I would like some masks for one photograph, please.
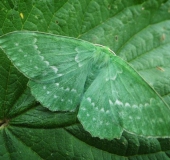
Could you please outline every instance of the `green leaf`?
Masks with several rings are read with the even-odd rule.
[[[84,128],[94,136],[111,139],[116,137],[119,138],[124,130],[140,135],[147,136],[164,137],[169,135],[170,126],[168,125],[170,121],[170,109],[156,93],[136,72],[133,68],[132,68],[120,58],[114,55],[108,48],[97,46],[87,42],[65,37],[35,32],[15,32],[1,37],[0,41],[0,45],[4,51],[21,72],[31,79],[29,83],[32,93],[41,104],[53,111],[74,111],[80,103],[80,107],[78,113],[78,117]]]
[[[27,98],[28,91],[25,89],[27,88],[26,85],[28,81],[28,79],[21,74],[12,64],[11,62],[3,52],[4,51],[0,50],[0,63],[1,61],[0,70],[0,96],[0,119],[7,116],[7,114],[9,119],[10,117],[10,113],[13,109],[13,115],[19,113],[19,109],[21,113],[23,109],[22,107],[21,109],[22,105],[25,105],[26,107],[26,101],[28,97]],[[19,98],[22,97],[21,99]]]
[[[131,64],[142,76],[161,96],[170,106],[170,76],[169,58],[170,42],[168,39],[170,33],[168,28],[170,16],[170,1],[168,0],[109,0],[73,0],[41,1],[28,0],[17,1],[11,0],[0,0],[0,35],[13,31],[25,29],[35,31],[40,31],[62,35],[77,37],[93,43],[101,44],[110,48],[118,55]],[[148,159],[155,160],[170,160],[169,139],[154,139],[158,145],[152,142],[151,138],[145,138],[139,142],[137,136],[129,137],[124,134],[119,140],[109,141],[96,139],[89,136],[84,132],[73,127],[72,132],[61,128],[56,130],[57,126],[52,129],[41,129],[37,127],[29,128],[19,123],[17,127],[13,127],[13,132],[22,144],[27,148],[23,158],[21,158],[20,150],[16,148],[15,152],[7,150],[6,142],[10,148],[14,141],[11,141],[3,135],[0,139],[0,159],[11,159],[6,157],[13,155],[12,159],[32,159],[39,159],[38,157],[30,158],[35,153],[43,159],[58,159],[62,160],[69,159],[85,159],[92,160],[97,159],[106,160],[104,159],[134,160],[139,159],[144,160]],[[18,115],[27,113],[27,118],[30,117],[29,125],[35,123],[30,119],[38,117],[36,122],[42,122],[47,120],[46,115],[40,120],[37,115],[45,114],[48,111],[44,110],[43,112],[36,112],[36,114],[29,114],[29,112],[25,112],[18,113]],[[6,77],[0,77],[0,83],[6,83]],[[0,59],[0,66],[4,63],[4,59]],[[27,122],[23,115],[22,123]],[[0,115],[3,111],[0,104]],[[134,56],[140,57],[135,59],[131,62]],[[41,138],[38,144],[37,137]],[[0,98],[4,96],[2,93]],[[20,157],[17,158],[17,153]],[[0,75],[2,70],[0,69]],[[27,149],[29,154],[28,156]]]
[[[21,74],[11,63],[4,53],[3,53],[1,49],[0,54],[0,60],[1,64],[0,69],[1,67],[0,77],[1,81],[0,86],[0,93],[1,97],[0,102],[0,143],[1,147],[0,156],[3,159],[9,159],[13,157],[17,157],[19,159],[24,159],[25,156],[29,157],[30,151],[23,148],[20,142],[15,139],[6,128],[9,124],[12,118],[16,117],[24,112],[33,105],[35,104],[35,100],[30,94],[29,90],[26,85],[28,81],[28,79]],[[32,154],[32,158],[36,158],[39,159],[35,154]]]

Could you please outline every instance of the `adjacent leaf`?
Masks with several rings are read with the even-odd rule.
[[[156,160],[158,159],[169,160],[169,151],[170,141],[167,139],[159,139],[142,137],[130,134],[124,131],[120,139],[114,139],[110,141],[106,140],[102,140],[98,138],[92,138],[88,133],[84,131],[80,125],[73,125],[75,126],[70,126],[66,127],[66,130],[71,134],[78,139],[95,148],[102,150],[104,150],[106,153],[110,153],[114,155],[116,154],[118,156],[114,156],[113,159],[130,160],[134,160],[138,159],[145,160],[147,159]],[[110,159],[107,157],[108,158],[104,157],[108,154],[105,154],[98,153],[100,158],[106,159]],[[97,156],[92,153],[92,155],[96,156],[94,159],[97,159]],[[166,152],[162,152],[163,149]]]
[[[80,125],[74,125],[66,127],[60,128],[52,128],[44,130],[40,128],[38,129],[30,127],[31,128],[23,127],[14,127],[16,126],[9,127],[9,130],[17,140],[19,138],[25,147],[32,151],[30,152],[35,152],[43,159],[51,160],[55,159],[64,160],[69,160],[74,159],[79,160],[83,159],[96,160],[100,157],[101,160],[134,160],[139,159],[143,160],[147,159],[156,160],[161,159],[166,160],[170,159],[168,155],[170,144],[168,140],[160,139],[149,139],[135,136],[130,134],[124,133],[120,140],[115,139],[111,141],[103,140],[96,138],[91,137],[89,134],[84,131]],[[39,114],[43,114],[40,111]]]
[[[34,153],[30,153],[30,151],[29,150],[25,150],[20,142],[15,139],[7,129],[12,118],[13,118],[21,114],[34,105],[35,105],[35,100],[30,94],[29,90],[26,85],[28,81],[28,79],[21,74],[12,64],[5,54],[0,49],[0,64],[1,62],[0,68],[1,72],[0,73],[0,96],[1,94],[0,103],[0,155],[1,159],[24,159],[25,156],[27,160],[30,156],[28,155],[32,154],[31,157],[35,159],[39,159],[39,157]]]
[[[91,137],[87,132],[85,132],[80,124],[76,124],[76,113],[53,113],[49,111],[43,107],[35,105],[35,106],[30,108],[24,113],[12,118],[6,127],[0,128],[0,155],[1,159],[9,160],[11,159],[15,160],[20,159],[45,159],[50,160],[57,159],[61,160],[74,159],[87,159],[91,160],[95,159],[97,160],[99,156],[101,160],[111,159],[126,160],[133,160],[140,159],[144,160],[149,158],[153,160],[161,159],[165,160],[169,160],[169,156],[168,156],[170,145],[169,139],[159,139],[139,137],[132,135],[128,133],[124,132],[120,139],[114,139],[111,141]]]
[[[15,114],[15,112],[19,113],[19,109],[22,113],[23,108],[20,108],[27,103],[26,101],[28,97],[27,96],[28,92],[26,84],[27,84],[28,80],[28,79],[21,74],[13,65],[11,62],[3,52],[4,51],[0,50],[0,96],[0,119],[5,118],[10,118],[10,113],[13,109],[13,114]],[[21,100],[18,98],[22,97],[22,99]],[[29,99],[32,101],[35,101],[33,100]]]
[[[124,44],[120,47],[116,53],[133,66],[148,83],[163,97],[166,102],[170,105],[170,89],[169,85],[170,73],[170,64],[169,62],[170,56],[169,52],[170,48],[170,14],[169,10],[170,6],[170,1],[165,2],[167,3],[162,3],[159,9],[156,9],[156,10],[150,19],[150,23],[145,25],[147,26],[135,32],[133,29],[133,35],[128,38]]]
[[[170,109],[149,85],[139,76],[133,68],[132,68],[120,58],[116,56],[108,49],[104,47],[94,45],[87,42],[65,37],[35,32],[15,32],[1,37],[0,42],[1,47],[20,71],[24,73],[27,77],[31,79],[29,83],[32,93],[41,104],[53,111],[73,111],[80,104],[78,115],[78,117],[86,130],[90,132],[94,136],[98,136],[101,138],[106,138],[111,139],[115,137],[119,138],[124,130],[137,134],[145,136],[157,136],[155,137],[169,136],[170,125],[168,125],[170,121]]]

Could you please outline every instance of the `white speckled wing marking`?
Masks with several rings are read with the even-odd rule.
[[[78,117],[84,128],[94,136],[111,139],[116,137],[119,138],[124,130],[140,135],[147,136],[169,136],[170,124],[170,109],[149,85],[138,75],[136,71],[120,58],[114,55],[112,51],[105,47],[100,47],[84,41],[67,37],[58,36],[35,32],[15,32],[0,37],[0,46],[19,70],[30,79],[28,84],[34,97],[44,106],[53,111],[74,111],[78,105],[79,106]]]
[[[6,51],[15,65],[30,79],[29,83],[32,93],[40,103],[47,107],[51,110],[68,110],[72,111],[75,110],[80,101],[84,89],[84,85],[86,81],[87,76],[91,66],[92,53],[95,52],[95,46],[89,43],[85,45],[80,41],[76,41],[73,39],[68,39],[64,37],[54,36],[47,34],[32,32],[17,32],[9,34],[10,39],[6,39],[0,40],[4,50]],[[87,51],[86,47],[90,48]],[[10,45],[10,47],[7,46]]]
[[[102,69],[100,73],[89,87],[84,96],[81,103],[78,115],[78,117],[81,121],[85,129],[91,132],[95,137],[100,135],[100,138],[104,138],[107,133],[107,138],[111,139],[115,137],[119,138],[124,129],[127,131],[130,129],[134,133],[144,135],[149,135],[151,136],[155,134],[159,135],[159,131],[156,130],[165,122],[161,117],[164,117],[166,111],[168,112],[169,108],[167,107],[163,108],[166,110],[163,110],[160,106],[164,105],[162,101],[159,101],[159,97],[155,95],[154,90],[147,90],[147,85],[143,81],[140,83],[136,83],[136,79],[131,78],[132,76],[127,67],[122,66],[116,62],[116,56],[114,60],[113,58],[113,63],[108,64],[105,68]],[[158,117],[157,113],[161,113],[159,114],[160,119],[157,119]],[[142,129],[140,129],[139,125],[142,125]],[[156,106],[157,110],[158,111],[154,112]],[[91,120],[89,123],[89,118]],[[153,113],[150,115],[148,114]]]

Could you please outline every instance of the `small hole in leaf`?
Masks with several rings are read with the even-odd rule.
[[[164,33],[161,35],[161,41],[164,41],[166,37]]]
[[[115,39],[117,42],[118,40],[118,36],[116,34]]]
[[[165,71],[162,67],[158,66],[157,65],[156,69],[163,72]]]
[[[108,5],[108,9],[110,10],[111,9],[111,5]]]

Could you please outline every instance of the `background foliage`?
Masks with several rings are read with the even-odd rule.
[[[39,31],[79,38],[93,43],[107,46],[113,50],[116,54],[131,64],[142,76],[162,97],[170,106],[170,65],[169,61],[170,57],[170,0],[102,0],[52,0],[48,1],[44,0],[2,0],[0,3],[0,35],[17,30],[22,30]],[[3,124],[0,128],[0,159],[7,159],[71,159],[79,160],[82,159],[115,159],[128,160],[144,159],[163,160],[170,159],[170,139],[159,139],[139,137],[124,132],[120,140],[116,139],[110,141],[93,138],[83,130],[76,118],[76,113],[61,113],[59,112],[53,113],[45,109],[38,104],[30,94],[30,92],[26,85],[27,79],[13,66],[4,53],[0,50],[0,119]]]

